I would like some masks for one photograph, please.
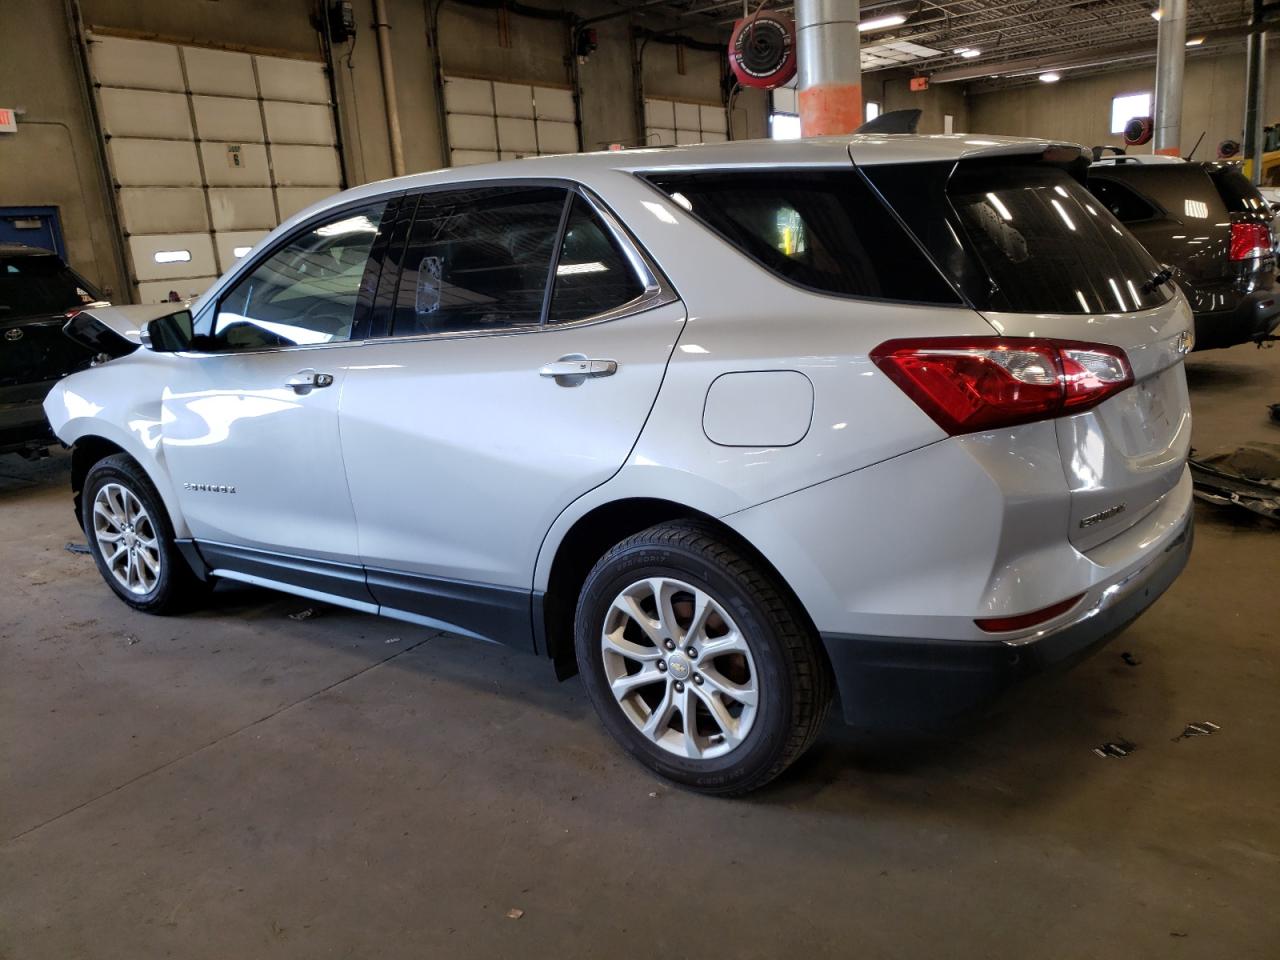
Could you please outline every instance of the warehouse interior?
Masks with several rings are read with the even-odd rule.
[[[0,957],[632,957],[1271,957],[1280,954],[1280,766],[1275,762],[1280,686],[1280,514],[1197,498],[1195,546],[1187,571],[1144,617],[1072,672],[1037,678],[980,714],[940,731],[874,737],[829,718],[810,753],[770,786],[739,800],[702,796],[654,778],[609,742],[580,683],[508,648],[241,583],[219,588],[206,608],[182,617],[146,617],[119,603],[102,584],[71,505],[72,455],[56,445],[36,456],[0,455],[0,825]],[[735,25],[761,13],[797,16],[804,2],[745,0],[0,0],[0,241],[48,247],[110,303],[155,305],[196,299],[290,217],[341,191],[394,177],[527,157],[790,138],[801,134],[803,78],[769,90],[737,83],[728,56]],[[1128,153],[1238,164],[1271,204],[1280,189],[1280,102],[1280,5],[1259,0],[825,0],[856,23],[860,120],[917,110],[916,133],[1125,148],[1129,120],[1160,117],[1157,36],[1169,7],[1179,10],[1177,123],[1128,145]],[[1280,366],[1269,329],[1253,341],[1187,355],[1193,456],[1244,449],[1280,451]]]

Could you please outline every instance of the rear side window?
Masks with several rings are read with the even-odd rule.
[[[491,330],[539,324],[567,194],[564,189],[552,187],[510,187],[427,193],[421,197],[405,253],[393,320],[392,336]]]
[[[0,320],[59,313],[93,300],[92,294],[58,257],[50,255],[21,255],[10,257],[0,257]]]
[[[1174,295],[1169,284],[1147,289],[1146,284],[1160,267],[1098,199],[1062,168],[1035,161],[985,160],[869,167],[866,173],[978,309],[1026,313],[1092,314],[1144,310],[1167,302]]]
[[[596,316],[622,306],[639,297],[645,290],[636,272],[614,238],[580,195],[575,195],[557,263],[548,323],[570,322]]]
[[[729,171],[648,175],[647,180],[670,196],[737,249],[774,274],[794,284],[824,293],[850,297],[941,304],[959,304],[958,295],[855,170],[819,171],[782,169],[765,172]]]
[[[1228,211],[1232,213],[1270,213],[1269,207],[1255,186],[1240,171],[1235,165],[1220,165],[1214,164],[1208,166],[1209,176],[1222,199]]]
[[[1127,186],[1112,180],[1091,176],[1088,185],[1089,190],[1121,223],[1132,223],[1152,219],[1158,213],[1153,206]]]

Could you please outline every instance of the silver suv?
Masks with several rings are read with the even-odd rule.
[[[167,613],[193,601],[216,579],[239,580],[524,649],[551,659],[562,678],[578,671],[603,723],[626,750],[662,776],[711,793],[747,792],[776,776],[814,741],[835,694],[850,724],[931,724],[968,710],[1027,673],[1073,658],[1122,629],[1156,599],[1184,566],[1191,544],[1190,423],[1182,359],[1191,345],[1189,308],[1156,264],[1080,183],[1087,160],[1078,147],[996,138],[882,136],[604,153],[455,169],[363,186],[308,209],[274,231],[193,305],[91,309],[68,324],[106,362],[62,380],[45,403],[57,436],[72,446],[76,507],[106,584],[135,609]]]

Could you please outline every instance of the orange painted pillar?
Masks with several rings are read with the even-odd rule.
[[[863,112],[860,63],[859,0],[798,0],[795,4],[798,70],[798,101],[802,137],[851,134],[861,125]]]

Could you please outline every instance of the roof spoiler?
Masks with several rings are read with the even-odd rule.
[[[922,114],[922,109],[913,108],[891,111],[880,115],[857,128],[856,134],[915,134]]]

